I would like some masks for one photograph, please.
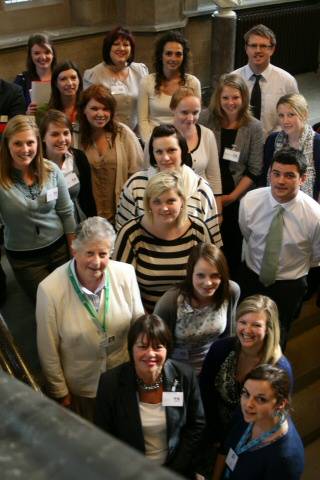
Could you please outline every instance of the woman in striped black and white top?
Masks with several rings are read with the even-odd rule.
[[[211,237],[206,225],[202,220],[187,213],[182,180],[178,173],[170,171],[166,171],[155,174],[148,182],[144,194],[144,208],[145,214],[129,221],[123,226],[118,234],[113,255],[115,260],[119,260],[134,265],[140,289],[142,300],[147,311],[152,312],[156,302],[170,287],[182,281],[186,275],[186,267],[189,255],[193,246],[203,242],[211,242]],[[222,243],[220,236],[216,239],[218,246]]]
[[[192,160],[188,151],[188,147],[185,139],[173,125],[164,124],[154,128],[149,144],[150,166],[147,170],[137,172],[131,176],[124,186],[121,194],[116,216],[116,228],[117,230],[129,220],[144,213],[143,198],[146,185],[149,179],[159,171],[168,170],[178,171],[182,178],[188,213],[203,220],[206,224],[215,242],[220,240],[220,233],[217,208],[214,196],[212,190],[206,180],[196,174],[188,165],[192,165]]]

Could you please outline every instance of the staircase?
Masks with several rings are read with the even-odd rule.
[[[289,341],[285,352],[292,365],[295,379],[295,384],[292,404],[293,408],[292,415],[298,430],[303,440],[305,448],[306,465],[302,480],[316,480],[320,478],[320,310],[315,303],[315,295],[309,301],[304,303],[303,308],[299,317],[294,323]]]

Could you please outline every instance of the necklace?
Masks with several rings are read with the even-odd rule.
[[[137,380],[138,387],[147,392],[152,391],[159,389],[163,382],[163,378],[162,374],[161,374],[157,381],[153,383],[149,384],[145,384],[142,379],[137,376],[136,377],[136,382]]]

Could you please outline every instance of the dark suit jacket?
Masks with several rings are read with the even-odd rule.
[[[25,114],[26,110],[25,102],[22,90],[18,85],[12,84],[1,79],[0,80],[0,115],[6,115],[10,118],[18,114]]]
[[[177,391],[184,391],[184,407],[166,407],[168,453],[165,466],[183,475],[191,477],[198,466],[193,462],[196,457],[205,424],[202,406],[197,379],[192,369],[188,366],[176,361],[167,360],[164,366],[164,391],[171,391],[174,381],[178,379]],[[101,428],[131,446],[144,453],[145,447],[137,397],[137,392],[134,367],[129,362],[102,374],[100,379],[96,402],[96,424]]]

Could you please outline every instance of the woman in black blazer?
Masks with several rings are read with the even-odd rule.
[[[96,423],[99,427],[143,453],[157,464],[165,466],[189,478],[193,478],[198,468],[196,460],[204,425],[203,409],[196,377],[191,368],[178,362],[166,359],[172,344],[170,330],[156,314],[141,316],[131,327],[128,334],[128,348],[130,361],[103,374],[100,379],[96,402]]]

